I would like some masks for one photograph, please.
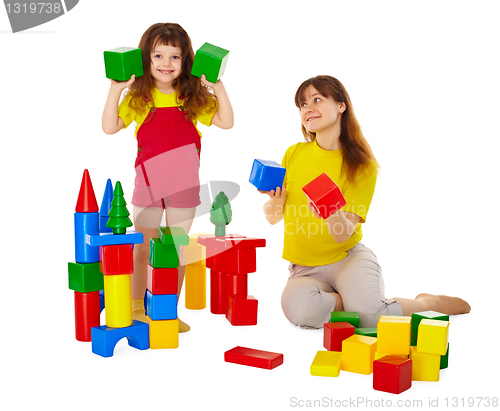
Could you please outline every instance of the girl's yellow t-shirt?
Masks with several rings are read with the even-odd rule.
[[[299,143],[289,147],[285,154],[281,165],[287,169],[284,182],[288,195],[284,208],[284,241],[283,258],[293,263],[308,266],[327,265],[341,260],[347,256],[347,250],[355,246],[362,238],[361,223],[364,223],[371,203],[376,183],[378,167],[373,161],[362,170],[359,170],[353,183],[347,184],[345,175],[340,175],[342,164],[342,157],[341,150],[330,151],[324,150],[315,142]],[[314,216],[308,208],[308,199],[301,189],[307,184],[322,173],[326,173],[339,187],[346,201],[342,211],[354,213],[360,217],[360,221],[356,226],[352,236],[344,243],[336,243],[329,231],[325,220]]]
[[[135,136],[137,139],[137,133],[139,128],[146,118],[149,112],[149,108],[142,113],[139,113],[128,106],[132,96],[128,93],[118,107],[118,115],[124,122],[124,128],[127,128],[131,123],[135,121],[137,125],[135,131]],[[154,102],[154,106],[158,108],[165,107],[176,107],[182,105],[182,101],[178,97],[178,93],[176,92],[169,94],[163,94],[155,87],[150,91]],[[207,110],[199,114],[193,121],[194,124],[201,138],[202,134],[197,127],[198,122],[199,122],[207,126],[211,126],[211,121],[214,114],[217,110],[217,105],[214,110]],[[148,108],[152,107],[151,102]]]

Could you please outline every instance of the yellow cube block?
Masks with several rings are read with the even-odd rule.
[[[191,265],[187,265],[185,271],[185,307],[188,309],[197,310],[206,308],[206,266]]]
[[[449,321],[425,319],[422,319],[419,325],[417,343],[417,350],[422,353],[442,355],[445,355],[448,347],[448,339]]]
[[[200,244],[198,244],[198,236],[202,234],[196,233],[198,234],[193,234],[189,236],[189,245],[184,246],[184,253],[185,265],[206,266],[206,248]]]
[[[417,347],[411,347],[410,354],[410,358],[412,361],[412,380],[417,381],[439,381],[440,363],[441,359],[440,355],[421,353],[417,350]]]
[[[333,351],[318,351],[310,367],[310,371],[311,375],[316,376],[338,377],[341,369],[341,359],[342,353]]]
[[[132,325],[132,308],[131,285],[131,274],[124,274],[122,275],[104,275],[104,288],[105,312],[106,326],[114,328],[123,328]]]
[[[373,371],[373,364],[375,353],[377,350],[377,338],[355,334],[342,341],[342,370],[356,373],[370,375]]]
[[[179,344],[179,326],[178,319],[170,320],[159,320],[153,321],[146,315],[149,325],[149,329],[150,349],[160,349],[177,348]]]
[[[375,352],[374,360],[377,360],[381,358],[389,355],[402,358],[403,359],[407,359],[408,357],[408,355],[393,355],[385,353],[382,353],[378,351]]]
[[[411,317],[405,316],[380,316],[377,326],[377,352],[393,355],[409,355],[411,342]]]

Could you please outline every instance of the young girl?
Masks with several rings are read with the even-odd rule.
[[[321,328],[330,318],[331,311],[355,311],[360,315],[360,327],[375,327],[381,315],[400,315],[408,316],[415,312],[432,310],[448,314],[468,313],[471,307],[460,298],[422,294],[413,299],[395,298],[386,300],[381,269],[374,253],[360,242],[362,235],[361,224],[365,222],[375,187],[378,165],[356,119],[348,93],[338,80],[329,76],[320,76],[304,81],[296,92],[295,103],[300,110],[302,129],[306,142],[290,146],[284,156],[282,164],[287,170],[283,187],[267,192],[270,198],[264,206],[265,217],[272,225],[284,219],[284,245],[283,258],[291,262],[289,266],[290,276],[282,294],[282,309],[290,322],[303,328]],[[302,191],[302,187],[324,172],[338,185],[346,200],[347,205],[325,220],[318,215]]]
[[[189,233],[197,207],[200,203],[198,174],[201,145],[201,134],[197,128],[198,121],[207,126],[213,124],[226,130],[233,126],[233,110],[224,86],[220,80],[215,83],[208,82],[204,75],[201,79],[191,75],[194,54],[189,36],[179,24],[160,23],[150,26],[143,35],[138,46],[142,51],[144,75],[138,78],[133,77],[127,82],[117,82],[112,80],[102,119],[103,132],[113,134],[136,121],[135,135],[138,141],[138,150],[135,164],[136,174],[132,203],[135,229],[144,234],[144,242],[134,247],[134,272],[132,279],[133,319],[146,321],[143,300],[145,292],[150,239],[157,236],[157,229],[160,224],[164,209],[167,226],[181,226]],[[180,263],[178,273],[178,295],[180,295],[185,269],[183,263],[183,247],[181,247]],[[189,326],[179,320],[179,332],[189,331]],[[128,87],[129,91],[118,106],[121,92]]]

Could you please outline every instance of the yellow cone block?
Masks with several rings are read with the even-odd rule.
[[[333,351],[318,351],[310,367],[310,371],[311,375],[316,376],[338,377],[341,369],[341,361],[342,353]]]
[[[417,350],[417,347],[411,347],[410,354],[410,358],[412,361],[412,380],[417,381],[439,381],[440,363],[441,359],[440,355],[433,354],[421,353]]]
[[[170,320],[159,320],[153,321],[146,315],[149,324],[150,342],[150,349],[162,349],[177,348],[179,344],[179,324],[178,319]]]
[[[206,249],[204,245],[198,244],[198,236],[202,234],[194,234],[189,236],[189,245],[184,247],[185,265],[191,265],[206,266]]]
[[[407,316],[380,316],[377,326],[377,352],[389,355],[409,355],[411,342],[411,317]]]
[[[440,320],[422,319],[419,325],[418,329],[417,348],[418,352],[430,354],[445,355],[448,347],[448,339],[449,321]]]
[[[127,327],[132,325],[132,309],[131,286],[131,274],[124,274],[122,275],[104,275],[104,282],[105,314],[106,322],[106,326],[114,328],[120,328]]]
[[[197,310],[206,308],[206,266],[191,265],[187,265],[185,271],[185,307],[188,309]]]
[[[373,371],[373,364],[375,353],[377,350],[377,339],[378,338],[354,334],[353,336],[349,337],[342,342],[342,370],[356,373],[370,375]]]

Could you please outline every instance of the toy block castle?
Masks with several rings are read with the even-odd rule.
[[[310,369],[311,375],[338,377],[340,370],[369,375],[373,373],[373,389],[398,394],[410,388],[413,381],[438,381],[440,370],[448,366],[448,355],[449,349],[448,340],[449,316],[432,311],[412,314],[412,317],[400,316],[380,316],[376,330],[359,328],[359,317],[357,313],[347,312],[331,312],[331,322],[324,325],[324,346],[328,351],[318,351]]]

